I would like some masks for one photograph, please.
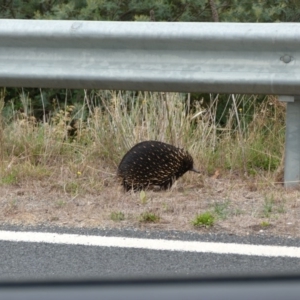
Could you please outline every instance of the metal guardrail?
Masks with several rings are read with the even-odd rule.
[[[252,93],[293,95],[300,94],[300,66],[297,60],[300,56],[300,24],[284,24],[188,23],[122,22],[64,21],[4,20],[0,20],[0,85],[4,86],[118,89],[184,92]]]
[[[287,118],[285,180],[286,186],[298,184],[300,177],[300,101],[294,101],[294,96],[300,96],[300,23],[262,23],[186,23],[65,21],[5,20],[0,20],[0,86],[13,87],[76,88],[86,88],[186,92],[270,94],[285,95],[281,98],[288,101]]]

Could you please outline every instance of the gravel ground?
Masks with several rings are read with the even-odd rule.
[[[2,209],[0,213],[0,224],[35,226],[39,225],[52,226],[90,228],[134,228],[142,230],[173,230],[206,233],[223,233],[243,236],[256,234],[261,235],[292,237],[300,237],[299,221],[300,211],[300,192],[296,190],[286,190],[280,185],[269,184],[265,187],[262,183],[249,180],[245,181],[238,178],[229,180],[215,176],[204,178],[199,175],[193,175],[193,179],[187,182],[179,180],[170,191],[146,191],[144,196],[139,193],[125,193],[115,180],[109,181],[100,192],[88,192],[73,194],[67,191],[63,186],[43,181],[26,182],[16,185],[0,185],[0,201]],[[204,226],[194,227],[192,223],[196,215],[209,211],[215,217],[213,226],[208,227]],[[143,219],[145,215],[153,214],[158,217],[154,223]]]

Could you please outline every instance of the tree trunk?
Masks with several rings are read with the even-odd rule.
[[[219,17],[215,2],[214,0],[209,0],[210,8],[211,6],[212,17],[214,22],[219,22]]]
[[[150,21],[155,21],[155,14],[154,10],[150,10]]]

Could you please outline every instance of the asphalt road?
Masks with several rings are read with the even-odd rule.
[[[204,277],[219,275],[260,274],[288,274],[295,273],[300,274],[300,258],[272,257],[226,254],[201,253],[124,248],[41,243],[31,242],[22,242],[0,241],[0,280],[60,279],[107,278],[122,278],[172,276],[190,276],[198,275]],[[289,239],[261,236],[238,237],[230,235],[200,235],[193,233],[171,232],[158,232],[131,230],[106,230],[92,229],[94,230],[51,228],[29,228],[0,226],[0,230],[30,231],[68,233],[74,233],[82,235],[119,236],[153,239],[163,239],[193,241],[236,243],[260,245],[274,245],[300,247],[300,240],[288,238]]]

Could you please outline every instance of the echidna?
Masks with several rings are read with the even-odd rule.
[[[127,191],[131,189],[136,190],[141,190],[151,186],[158,186],[163,189],[167,189],[171,187],[175,180],[182,176],[182,175],[188,171],[199,172],[193,168],[193,159],[189,153],[183,149],[177,148],[172,145],[157,141],[143,141],[145,142],[138,143],[125,154],[118,167],[117,176],[121,178],[124,189]]]

